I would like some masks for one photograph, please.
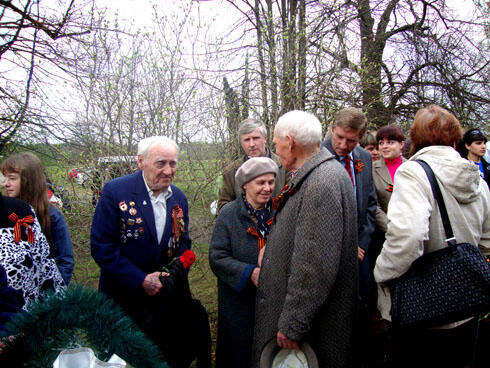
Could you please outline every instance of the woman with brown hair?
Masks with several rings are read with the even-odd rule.
[[[375,162],[373,160],[373,179],[375,186],[378,203],[378,209],[376,215],[376,225],[382,232],[386,232],[387,222],[386,214],[393,189],[394,178],[397,170],[406,159],[402,156],[402,152],[404,145],[405,138],[402,131],[398,126],[392,125],[388,125],[383,127],[377,132],[376,137],[377,142],[382,158]]]
[[[5,184],[8,196],[22,199],[33,207],[39,221],[42,230],[50,244],[51,254],[55,256],[57,265],[65,283],[68,284],[72,276],[74,265],[74,259],[71,238],[64,218],[60,211],[49,202],[45,176],[41,162],[38,157],[31,153],[25,152],[10,156],[2,162],[1,170],[5,178]]]
[[[490,253],[490,195],[488,187],[480,177],[477,167],[461,157],[455,148],[462,135],[460,123],[450,112],[434,104],[419,110],[416,114],[410,131],[412,157],[408,161],[398,168],[387,215],[388,223],[385,241],[374,270],[374,276],[379,285],[378,292],[378,307],[384,319],[391,320],[390,311],[391,303],[389,290],[386,286],[387,282],[399,277],[408,271],[414,261],[423,255],[445,247],[445,233],[438,207],[432,193],[428,178],[422,166],[413,160],[423,160],[429,165],[434,173],[441,190],[457,243],[465,242],[479,246],[484,254]],[[432,328],[392,329],[392,367],[464,367],[471,359],[475,340],[476,322],[472,320],[463,320]]]

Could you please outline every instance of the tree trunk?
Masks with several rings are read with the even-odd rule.
[[[300,0],[299,11],[298,34],[298,93],[297,91],[298,100],[296,106],[297,109],[304,110],[306,101],[306,60],[307,48],[306,25],[306,4],[305,0]]]
[[[260,0],[255,1],[254,13],[256,21],[257,43],[257,47],[260,70],[261,89],[262,103],[262,119],[267,128],[270,124],[268,110],[267,83],[266,67],[264,55],[263,34],[263,29],[261,17],[260,12]]]
[[[375,36],[374,29],[374,19],[373,19],[369,0],[359,0],[358,9],[360,25],[361,45],[361,69],[362,104],[368,120],[368,123],[377,129],[383,126],[391,123],[391,115],[384,104],[382,90],[382,76],[383,52],[386,40],[385,35],[386,30],[381,23],[378,27],[378,31]],[[387,7],[394,6],[398,1],[394,0]]]
[[[240,120],[240,111],[238,103],[238,99],[236,93],[229,85],[225,76],[223,81],[224,87],[226,110],[227,128],[230,141],[229,144],[230,148],[231,158],[234,159],[238,158],[239,154],[238,139],[237,135],[238,127]]]
[[[297,55],[296,40],[297,36],[296,29],[296,14],[297,4],[296,0],[282,0],[282,6],[281,13],[283,33],[283,53],[282,57],[283,61],[283,66],[281,87],[282,103],[281,114],[285,113],[295,108],[297,83],[296,78]]]

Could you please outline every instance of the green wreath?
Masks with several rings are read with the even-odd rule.
[[[6,325],[7,331],[0,336],[17,336],[13,341],[6,341],[4,351],[0,355],[0,367],[40,367],[45,368],[52,367],[53,362],[62,350],[83,347],[90,347],[99,360],[106,361],[115,353],[135,368],[168,368],[160,352],[113,301],[95,290],[78,285],[70,285],[62,295],[49,295],[41,302],[35,302],[30,305],[28,313],[19,313]]]

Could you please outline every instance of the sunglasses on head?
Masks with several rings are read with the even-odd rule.
[[[485,135],[479,130],[477,129],[473,129],[469,131],[468,134],[473,136],[477,135],[481,135],[481,136]]]

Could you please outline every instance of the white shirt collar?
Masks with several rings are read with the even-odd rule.
[[[340,160],[344,160],[345,157],[348,156],[351,158],[351,163],[353,160],[353,155],[352,150],[348,155],[342,156],[338,156],[342,159]]]
[[[154,197],[153,192],[149,187],[144,176],[143,170],[142,173],[143,180],[149,195],[150,199],[158,200],[162,199],[160,200],[167,201],[165,200],[172,196],[172,192],[171,185],[167,188],[167,190],[161,193],[156,197]]]

